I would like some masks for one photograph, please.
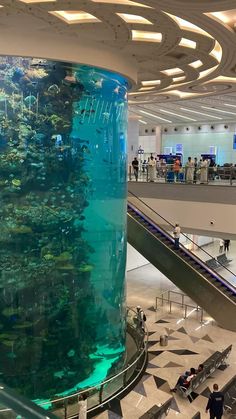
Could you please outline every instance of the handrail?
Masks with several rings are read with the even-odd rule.
[[[70,395],[63,397],[50,400],[46,402],[39,403],[39,406],[43,407],[44,406],[49,404],[57,403],[61,401],[65,401],[71,398],[78,397],[84,393],[88,394],[99,387],[101,387],[117,378],[118,377],[124,374],[134,366],[135,366],[142,357],[147,350],[148,344],[148,329],[145,322],[144,327],[143,339],[142,343],[138,349],[137,347],[137,351],[141,351],[136,359],[124,369],[115,375],[95,385],[79,391]],[[98,405],[97,405],[93,408],[88,409],[88,412],[98,408],[100,406]],[[132,308],[128,308],[127,312],[132,311],[135,315],[137,314]],[[135,326],[130,326],[132,327],[136,330]]]
[[[151,207],[135,194],[129,190],[128,189],[128,193],[132,195],[137,199],[149,209],[153,212],[159,217],[163,220],[174,229],[175,226],[158,213]],[[209,258],[215,259],[215,257],[209,253],[204,249],[203,249],[196,243],[191,239],[184,233],[181,232],[182,235],[189,241],[195,245],[199,249],[209,256],[211,257]],[[236,274],[222,264],[221,262],[217,261],[220,266],[229,272],[229,273],[234,275],[235,277],[236,275]],[[168,232],[167,232],[169,236],[170,236]],[[191,251],[190,253],[192,253]],[[194,256],[196,256],[195,254]],[[220,274],[219,276],[221,276]]]
[[[229,289],[235,294],[236,294],[236,287],[225,278],[204,263],[204,261],[190,251],[181,244],[180,245],[181,247],[184,252],[184,253],[189,254],[190,257],[194,260],[213,276],[216,278]],[[156,224],[154,220],[143,214],[141,210],[137,209],[136,210],[137,213],[142,214],[142,218],[146,220],[151,224],[163,234],[170,240],[173,242],[174,240],[172,236],[165,230]],[[191,266],[192,269],[196,269],[191,265],[189,265],[189,264],[185,259],[185,263],[190,266]],[[132,204],[128,204],[133,208],[137,208]],[[217,291],[222,292],[220,289]]]

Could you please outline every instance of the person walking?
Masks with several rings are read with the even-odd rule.
[[[177,182],[179,181],[180,166],[181,164],[180,159],[177,157],[174,162],[173,168],[174,174],[174,179],[175,177],[174,181]]]
[[[214,384],[213,387],[213,392],[210,394],[206,408],[206,413],[210,412],[210,419],[221,419],[223,414],[224,397],[223,393],[219,391],[218,384]]]
[[[138,177],[139,163],[136,156],[135,158],[134,156],[134,160],[132,161],[132,165],[135,178],[136,181],[138,181]]]
[[[179,242],[181,231],[179,224],[175,224],[175,227],[173,233],[175,242],[175,246],[174,246],[177,251],[179,248]]]
[[[83,394],[79,396],[78,406],[79,408],[79,412],[78,410],[79,415],[79,419],[87,419],[87,395],[88,394],[84,393]]]
[[[191,158],[192,157],[188,157],[188,160],[185,166],[186,168],[186,183],[193,183],[194,171],[194,163]]]

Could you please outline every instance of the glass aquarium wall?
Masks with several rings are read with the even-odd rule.
[[[121,368],[125,349],[125,287],[124,283],[126,256],[126,140],[127,118],[127,83],[123,77],[97,68],[43,60],[11,57],[0,57],[0,214],[0,365],[1,381],[34,400],[48,400],[53,397],[68,395],[82,388],[96,384]]]

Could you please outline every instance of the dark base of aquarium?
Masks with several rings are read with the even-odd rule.
[[[107,375],[116,371],[123,359],[125,335],[124,277],[125,263],[125,244],[121,243],[125,228],[125,180],[125,159],[120,164],[119,174],[114,156],[118,151],[120,160],[122,154],[118,146],[112,146],[113,142],[120,144],[120,131],[124,132],[124,113],[121,117],[121,106],[125,104],[126,82],[119,76],[93,68],[35,59],[1,57],[0,62],[0,218],[0,337],[1,381],[32,399],[47,399],[55,396],[66,395],[104,379]],[[107,244],[112,243],[112,251],[107,247],[111,259],[106,260],[106,270],[95,261],[100,245],[94,245],[93,236],[87,234],[95,228],[89,218],[90,200],[110,199],[109,187],[103,198],[96,196],[96,187],[104,183],[104,178],[95,176],[95,170],[89,167],[101,161],[101,172],[109,170],[111,182],[117,185],[117,192],[112,191],[112,196],[118,203],[118,227],[110,222],[107,237]],[[101,223],[101,230],[108,224],[105,216]],[[117,254],[117,264],[114,258],[113,253]]]

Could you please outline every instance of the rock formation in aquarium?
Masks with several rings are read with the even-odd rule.
[[[70,394],[81,388],[97,383],[120,367],[124,350],[125,328],[124,283],[125,255],[125,205],[126,177],[125,173],[126,87],[122,77],[86,67],[42,60],[2,57],[0,63],[0,246],[0,367],[1,381],[33,399],[46,399],[60,395]]]

